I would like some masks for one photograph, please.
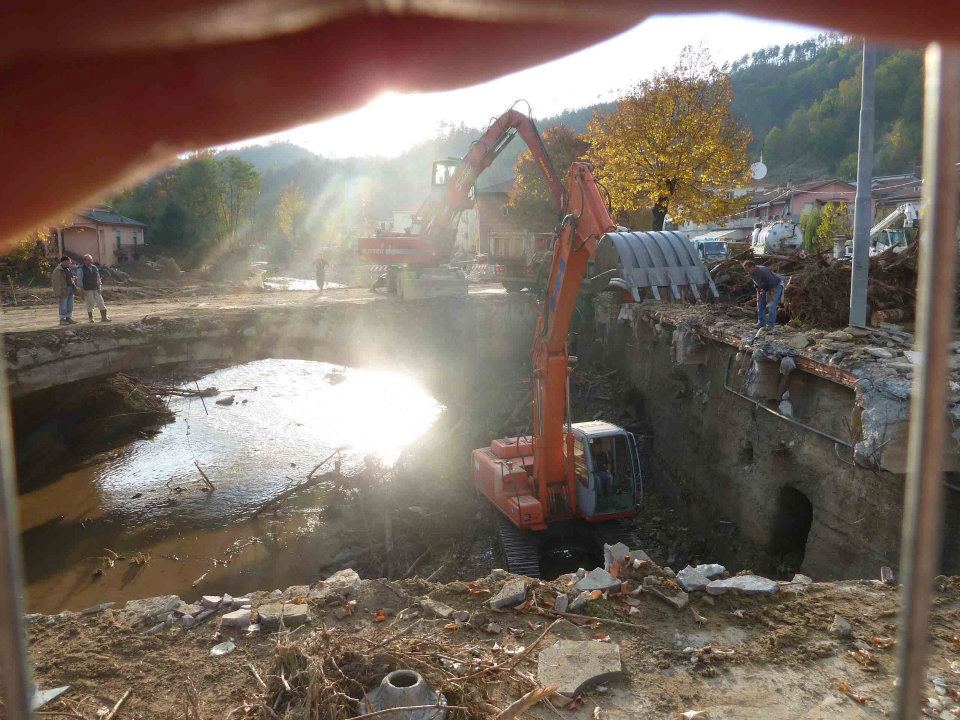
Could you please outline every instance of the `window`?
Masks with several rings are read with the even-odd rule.
[[[132,231],[132,241],[134,246],[138,245],[137,244],[137,231],[133,230],[135,231]]]
[[[501,207],[501,215],[505,217],[509,216],[509,207],[505,205]]]
[[[586,488],[589,483],[589,475],[585,458],[583,444],[581,439],[577,438],[574,441],[574,450],[575,476],[577,481]]]
[[[115,233],[115,238],[117,250],[121,248],[121,246],[122,234],[120,230],[116,230]]]

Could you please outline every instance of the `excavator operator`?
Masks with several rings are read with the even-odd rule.
[[[596,476],[598,497],[607,497],[613,494],[613,476],[610,470],[610,461],[608,452],[603,447],[604,443],[602,439],[598,439],[591,442],[591,454]]]

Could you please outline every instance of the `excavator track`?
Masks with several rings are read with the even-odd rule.
[[[534,578],[540,578],[539,549],[539,541],[531,532],[518,528],[506,518],[497,513],[499,539],[503,553],[509,572]]]

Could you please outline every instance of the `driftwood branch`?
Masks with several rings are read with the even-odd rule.
[[[125,692],[108,713],[103,718],[103,720],[113,720],[132,693],[132,688],[128,688]]]
[[[327,481],[341,476],[339,457],[334,470],[315,477],[317,470],[335,457],[339,456],[343,448],[338,448],[315,466],[308,475],[305,481],[283,491],[261,505],[253,512],[252,517],[256,517],[297,493]]]
[[[194,459],[194,464],[202,477],[205,484],[208,489],[212,492],[215,488],[213,484],[209,478],[200,466],[198,462]]]
[[[531,707],[555,694],[557,690],[557,686],[548,686],[535,688],[519,698],[496,716],[495,720],[511,720]]]

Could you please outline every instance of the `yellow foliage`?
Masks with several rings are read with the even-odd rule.
[[[828,203],[821,209],[821,219],[815,235],[815,252],[822,252],[833,248],[835,238],[844,238],[848,239],[852,237],[851,215],[849,205],[842,201],[838,203]]]
[[[687,47],[674,68],[661,70],[651,80],[640,83],[618,101],[617,108],[607,115],[596,114],[589,125],[585,136],[591,147],[587,155],[595,165],[598,178],[608,188],[615,211],[630,213],[652,207],[654,228],[659,230],[667,213],[678,223],[686,221],[703,222],[734,213],[745,207],[745,198],[733,198],[731,190],[748,184],[749,176],[747,147],[751,133],[730,114],[732,91],[729,76],[714,65],[706,52]]]
[[[49,230],[42,228],[38,228],[15,241],[9,246],[5,256],[10,268],[19,276],[41,277],[51,270],[51,266],[45,254],[45,246],[49,238]]]
[[[518,229],[539,232],[548,232],[553,230],[559,219],[559,211],[552,193],[539,165],[528,147],[518,156],[514,166],[515,180],[510,192],[507,205],[513,225]],[[576,131],[564,126],[552,126],[542,133],[544,148],[562,184],[569,166],[575,161],[581,159],[587,147]]]

